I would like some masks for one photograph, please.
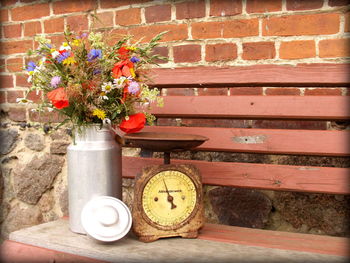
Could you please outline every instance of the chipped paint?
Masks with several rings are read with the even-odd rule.
[[[255,144],[264,143],[267,138],[267,136],[265,135],[255,135],[253,136],[238,136],[232,137],[232,140],[235,142],[243,144]]]

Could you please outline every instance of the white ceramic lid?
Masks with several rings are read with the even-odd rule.
[[[131,227],[132,223],[132,219],[130,211],[126,205],[120,200],[116,198],[108,196],[100,196],[90,200],[84,207],[81,214],[81,219],[82,225],[88,235],[100,241],[110,242],[118,240],[124,237],[129,231]]]

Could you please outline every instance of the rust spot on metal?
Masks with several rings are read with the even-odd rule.
[[[267,136],[263,135],[256,135],[252,136],[236,136],[232,138],[234,142],[240,143],[243,144],[253,144],[264,143],[265,139],[266,141]]]

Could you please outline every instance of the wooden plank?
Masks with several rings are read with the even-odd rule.
[[[318,130],[295,130],[273,129],[221,128],[193,127],[157,126],[146,126],[143,131],[156,132],[171,132],[187,134],[196,134],[205,136],[210,139],[197,148],[198,150],[213,151],[245,152],[264,153],[313,155],[330,156],[346,156],[350,155],[350,131]]]
[[[9,240],[5,240],[1,245],[0,248],[1,262],[28,262],[45,263],[49,262],[64,263],[72,263],[76,262],[89,263],[101,263],[107,261],[103,261],[95,259],[71,254],[53,250],[40,247],[33,246]]]
[[[316,167],[265,164],[243,163],[217,162],[211,162],[191,160],[177,160],[173,159],[170,163],[177,164],[194,164],[201,172],[203,183],[209,185],[214,185],[249,188],[290,191],[336,194],[350,194],[350,168]],[[140,173],[143,167],[162,164],[162,159],[131,157],[123,157],[123,177],[128,178],[133,178]]]
[[[153,80],[153,85],[158,87],[187,86],[198,86],[202,87],[211,86],[310,86],[314,87],[329,86],[349,86],[349,80],[350,64],[298,64],[297,66],[289,65],[260,65],[246,66],[224,67],[196,67],[174,68],[163,68],[153,69],[150,74]]]
[[[270,248],[275,248],[289,250],[293,250],[316,253],[342,256],[345,257],[349,257],[349,243],[350,239],[341,237],[336,237],[316,235],[285,232],[265,230],[245,228],[241,227],[228,226],[211,224],[206,224],[201,231],[198,238],[208,240],[231,243],[254,246],[260,246]]]
[[[350,96],[164,96],[164,107],[152,107],[152,113],[159,117],[195,117],[236,118],[255,119],[259,118],[276,119],[308,119],[329,120],[350,119],[350,113],[349,109],[350,101]],[[334,105],[337,107],[329,107],[326,105]]]

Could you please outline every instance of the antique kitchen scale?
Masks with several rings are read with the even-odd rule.
[[[170,152],[175,151],[182,151],[192,149],[200,145],[209,139],[203,136],[187,134],[144,132],[130,134],[125,136],[126,146],[136,147],[157,152],[164,152],[164,164],[160,165],[155,165],[143,168],[142,173],[135,178],[134,198],[133,207],[133,230],[142,242],[150,242],[165,237],[169,237],[180,236],[186,238],[194,238],[198,236],[198,231],[203,224],[203,198],[201,177],[199,171],[194,165],[188,164],[170,164]]]

